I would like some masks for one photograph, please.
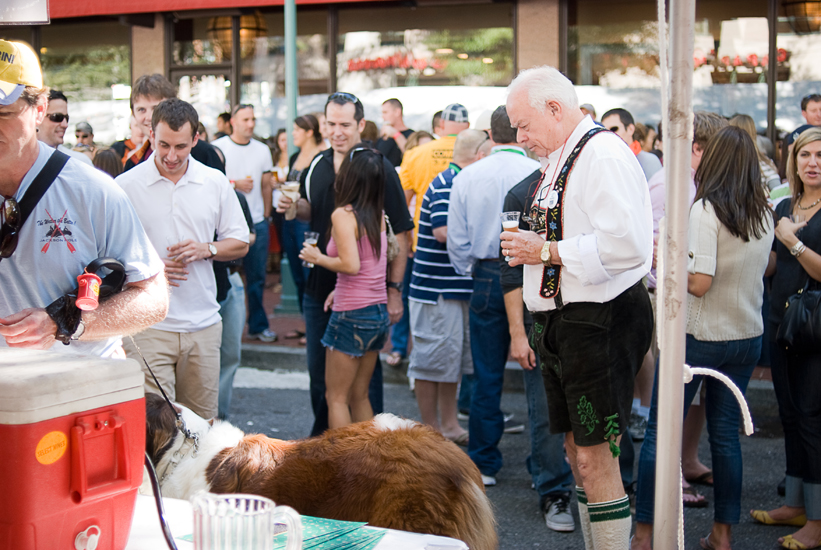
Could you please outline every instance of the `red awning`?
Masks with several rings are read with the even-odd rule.
[[[108,0],[49,0],[49,11],[52,19],[108,15],[121,15],[142,13],[165,12],[211,9],[225,9],[241,7],[236,3],[229,0],[137,0],[133,2],[121,3]],[[284,6],[284,0],[241,0],[242,7]],[[373,0],[306,0],[296,0],[296,5],[307,5],[369,1]]]

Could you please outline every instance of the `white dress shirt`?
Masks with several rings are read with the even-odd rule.
[[[176,184],[161,175],[155,163],[155,152],[148,159],[121,175],[115,180],[124,190],[133,204],[151,242],[162,259],[168,257],[167,247],[186,239],[204,243],[213,242],[215,231],[219,240],[232,238],[249,243],[249,230],[239,202],[225,175],[202,164],[189,155],[187,171]],[[171,287],[169,310],[166,319],[151,328],[173,332],[194,332],[208,327],[220,321],[219,305],[216,299],[216,283],[211,260],[198,260],[187,265],[187,280],[178,282],[180,287]]]
[[[510,189],[540,167],[539,163],[527,157],[524,149],[511,145],[495,146],[490,155],[466,167],[454,177],[448,210],[447,233],[447,251],[454,269],[461,275],[471,275],[475,262],[485,259],[498,259],[500,249],[501,217],[504,199]]]
[[[648,273],[652,263],[653,235],[652,210],[647,182],[635,155],[616,134],[603,133],[592,138],[583,149],[566,183],[563,214],[563,238],[557,245],[562,264],[560,289],[563,302],[604,302],[612,300],[640,280]],[[559,148],[548,156],[545,180],[536,195],[542,208],[547,209],[547,187],[551,186],[573,148],[588,131],[596,126],[589,116],[583,119],[571,134],[563,148]],[[545,311],[555,309],[554,299],[541,298],[540,294],[544,265],[524,265],[524,299],[529,311]]]

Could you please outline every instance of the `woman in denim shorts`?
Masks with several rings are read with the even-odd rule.
[[[335,209],[331,217],[331,235],[325,256],[315,247],[306,244],[299,258],[338,273],[336,286],[325,302],[325,309],[331,308],[333,312],[322,340],[326,350],[326,371],[325,376],[329,426],[333,428],[371,419],[373,412],[368,396],[368,388],[378,355],[386,340],[389,326],[386,283],[387,267],[387,242],[385,221],[382,209],[386,178],[381,153],[365,148],[355,148],[343,162],[335,183]]]

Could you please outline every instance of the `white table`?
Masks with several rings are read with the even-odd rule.
[[[138,494],[131,532],[126,550],[164,550],[166,545],[159,521],[154,498]],[[446,537],[413,533],[388,529],[386,533],[374,550],[468,550],[467,544],[459,540]],[[175,537],[190,535],[193,531],[193,512],[189,501],[167,498],[163,498],[164,507],[171,531],[179,550],[193,550],[193,544]]]

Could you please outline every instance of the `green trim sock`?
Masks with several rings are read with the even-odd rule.
[[[576,486],[576,492],[582,533],[586,550],[594,550],[591,528],[590,516],[588,510],[588,502],[584,488]]]
[[[611,501],[600,503],[589,503],[588,508],[593,546],[597,550],[616,550],[629,548],[630,531],[632,523],[628,496]]]

